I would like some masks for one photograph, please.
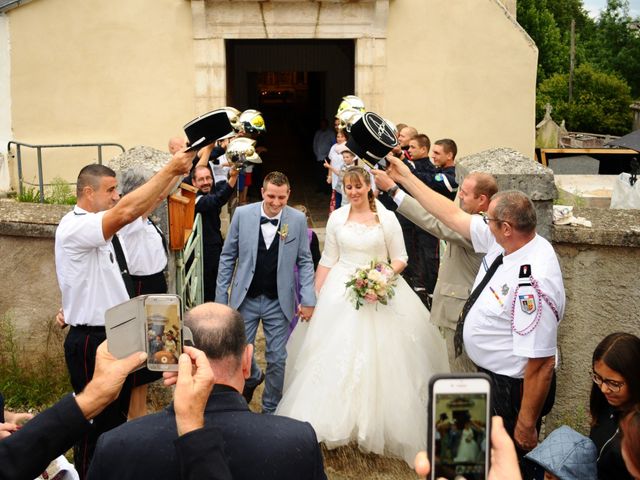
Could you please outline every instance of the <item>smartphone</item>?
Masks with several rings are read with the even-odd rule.
[[[178,359],[182,351],[182,344],[181,309],[179,297],[171,295],[147,295],[144,300],[145,322],[148,352],[147,369],[157,371],[178,371]]]
[[[478,372],[478,374],[440,375],[433,377],[430,383],[429,416],[429,430],[427,442],[432,469],[430,479],[443,478],[450,480],[463,478],[467,480],[486,480],[488,476],[490,453],[490,414],[491,382],[487,375]]]

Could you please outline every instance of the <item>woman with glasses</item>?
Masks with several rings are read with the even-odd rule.
[[[640,400],[640,338],[631,334],[619,332],[608,335],[599,343],[594,352],[592,362],[592,376],[593,382],[590,399],[590,412],[592,418],[590,436],[598,449],[598,478],[602,480],[609,479],[624,480],[633,478],[626,469],[621,452],[621,434],[618,421]]]

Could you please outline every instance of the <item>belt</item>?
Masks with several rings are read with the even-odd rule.
[[[77,330],[81,332],[104,332],[106,327],[102,326],[95,326],[83,325],[79,325],[73,326],[72,324],[71,328]]]

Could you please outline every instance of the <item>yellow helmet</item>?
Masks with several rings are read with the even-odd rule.
[[[258,134],[262,133],[266,131],[266,125],[261,113],[261,112],[253,109],[249,109],[241,112],[239,119],[241,131],[251,134]]]

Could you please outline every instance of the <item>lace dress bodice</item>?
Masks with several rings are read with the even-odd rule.
[[[348,222],[337,229],[336,236],[339,252],[339,262],[346,265],[363,266],[369,264],[372,260],[387,261],[389,256],[385,242],[381,224],[368,225],[352,222]]]
[[[344,266],[366,266],[373,260],[382,261],[391,261],[398,260],[406,262],[407,256],[401,229],[398,221],[394,214],[386,210],[380,211],[382,223],[368,225],[348,220],[348,206],[336,210],[331,216],[327,225],[324,249],[320,264],[326,267],[331,268],[337,264]],[[385,209],[381,204],[379,209]]]

